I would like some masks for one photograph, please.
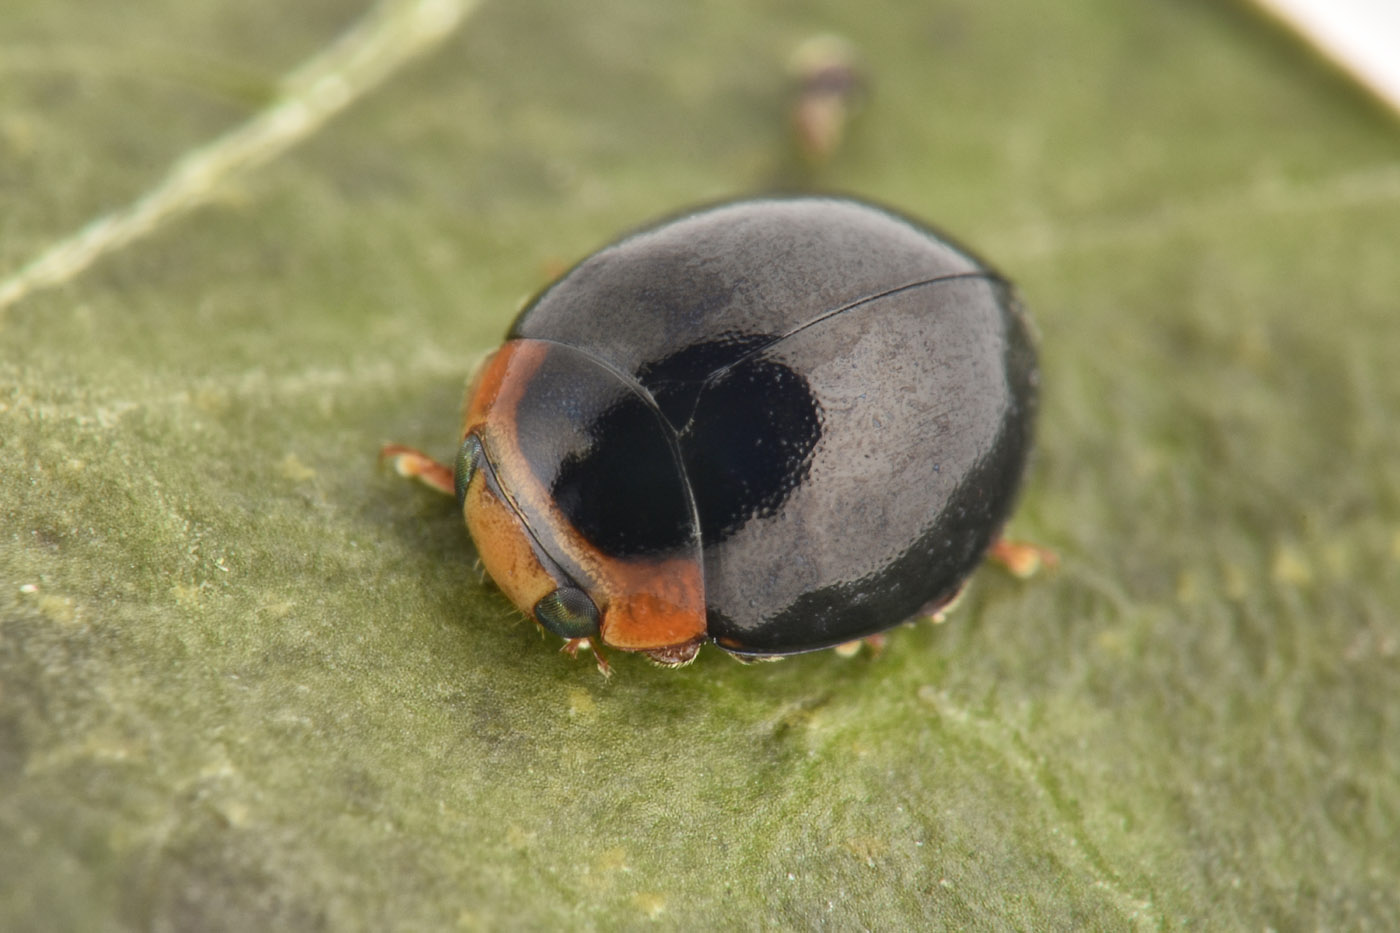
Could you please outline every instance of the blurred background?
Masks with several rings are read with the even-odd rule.
[[[1239,3],[754,2],[561,4],[448,0],[79,4],[11,0],[0,27],[0,929],[35,929],[1026,928],[1208,927],[1390,929],[1400,925],[1400,744],[1400,434],[1399,316],[1400,133],[1391,107],[1291,30],[1296,13]],[[746,668],[712,652],[678,673],[623,657],[611,682],[560,655],[481,577],[452,505],[376,471],[375,451],[389,440],[450,454],[463,380],[532,292],[619,232],[690,205],[759,191],[851,192],[946,228],[1017,282],[1041,333],[1044,403],[1031,481],[1011,531],[1057,551],[1059,570],[1024,583],[987,568],[947,624],[900,629],[880,656],[815,655]]]

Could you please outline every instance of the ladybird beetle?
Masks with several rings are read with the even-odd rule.
[[[486,571],[518,607],[576,649],[604,645],[642,653],[665,666],[685,665],[707,641],[744,660],[787,655],[850,643],[948,605],[995,541],[1012,509],[1031,445],[1039,373],[1028,325],[1011,284],[971,254],[924,226],[882,208],[849,199],[798,197],[747,200],[701,209],[627,236],[583,260],[529,303],[467,389],[455,470],[405,447],[383,449],[399,471],[456,495]]]

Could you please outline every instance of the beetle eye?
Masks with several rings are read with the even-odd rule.
[[[467,488],[477,469],[483,456],[483,450],[481,442],[475,434],[470,434],[464,439],[457,456],[454,472],[454,484],[456,496],[460,505],[464,504]]]
[[[570,639],[594,636],[599,633],[600,620],[597,608],[585,592],[574,587],[560,587],[537,602],[533,610],[536,618],[545,628],[562,637]]]

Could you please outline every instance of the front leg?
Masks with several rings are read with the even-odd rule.
[[[448,495],[455,495],[454,472],[452,468],[417,450],[396,444],[389,444],[380,449],[380,463],[389,461],[400,476],[417,479],[431,488]]]
[[[598,670],[605,680],[612,677],[612,668],[601,650],[598,638],[583,637],[579,638],[566,639],[565,643],[560,650],[575,659],[580,648],[590,649],[594,655]]]

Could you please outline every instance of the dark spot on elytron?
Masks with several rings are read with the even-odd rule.
[[[542,360],[516,410],[517,440],[522,456],[574,529],[603,552],[620,557],[663,554],[695,542],[692,514],[668,427],[647,399],[619,381],[616,375],[573,349],[555,348]]]
[[[731,335],[689,346],[647,367],[638,375],[666,422],[641,397],[630,394],[613,395],[611,403],[596,417],[567,416],[574,431],[586,424],[587,442],[574,444],[551,481],[551,491],[559,508],[583,536],[606,553],[621,557],[666,553],[693,541],[686,481],[700,519],[700,534],[707,544],[722,540],[752,518],[774,514],[803,481],[821,430],[820,410],[804,378],[785,365],[753,354],[776,339],[770,335]],[[586,374],[547,365],[533,379],[531,401],[555,397],[553,420],[589,393],[579,382]],[[684,468],[677,467],[666,430],[674,431]],[[560,437],[570,429],[560,423],[549,435]]]
[[[746,355],[779,339],[768,334],[748,334],[726,333],[714,339],[688,346],[658,361],[646,364],[638,371],[638,381],[650,391],[659,408],[670,424],[678,431],[682,430],[693,413],[696,401],[706,380],[725,368],[736,363]]]
[[[626,557],[661,554],[686,546],[694,536],[688,497],[665,428],[653,409],[637,396],[623,396],[588,426],[592,442],[585,450],[573,452],[562,461],[550,489],[555,503],[582,535],[601,550],[613,556]]]
[[[732,534],[752,518],[775,514],[807,475],[811,454],[821,435],[821,411],[805,378],[781,363],[755,355],[719,374],[697,394],[691,416],[679,437],[690,486],[696,502],[704,543],[709,546]]]

